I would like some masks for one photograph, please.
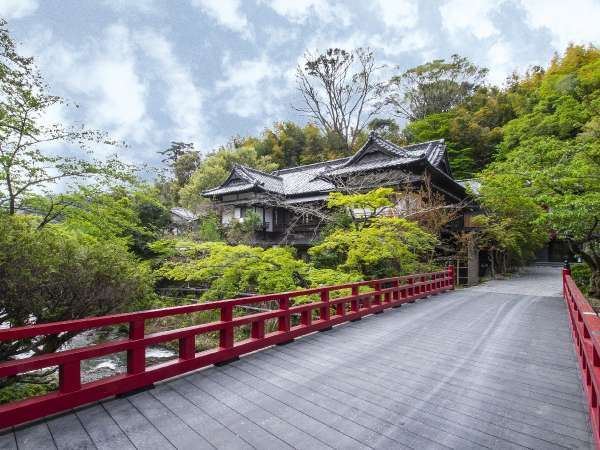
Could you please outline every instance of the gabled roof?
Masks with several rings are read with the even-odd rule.
[[[210,196],[225,194],[231,192],[245,192],[256,188],[261,190],[280,194],[284,194],[283,182],[281,178],[276,175],[261,171],[242,165],[235,165],[228,177],[219,187],[207,191],[202,194]]]
[[[376,133],[371,132],[367,141],[356,153],[343,164],[337,168],[328,172],[323,176],[339,176],[350,173],[359,172],[382,168],[406,165],[421,160],[425,160],[435,167],[445,172],[450,176],[450,170],[447,161],[446,147],[443,139],[430,141],[412,145],[401,147],[380,137]]]
[[[227,180],[218,187],[204,192],[203,196],[212,197],[232,193],[238,193],[256,190],[287,196],[295,196],[330,192],[335,190],[335,185],[332,181],[335,177],[372,170],[412,165],[419,162],[430,165],[447,177],[451,179],[451,175],[444,140],[437,140],[401,147],[390,142],[371,132],[366,143],[351,157],[283,169],[268,173],[240,165],[235,166]]]

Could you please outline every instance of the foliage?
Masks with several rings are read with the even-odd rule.
[[[156,242],[153,246],[155,251],[162,253],[163,257],[162,263],[156,271],[156,275],[171,281],[183,281],[208,286],[208,290],[202,297],[206,300],[232,298],[242,293],[255,293],[262,294],[287,291],[319,286],[325,283],[358,281],[361,275],[340,273],[334,270],[324,272],[297,258],[294,249],[285,247],[271,248],[266,249],[244,245],[228,245],[224,243],[200,243],[171,240]]]
[[[192,175],[199,166],[201,162],[201,156],[199,152],[195,151],[193,143],[188,143],[172,141],[170,147],[162,151],[157,152],[164,156],[163,163],[166,163],[169,170],[171,172],[170,177],[163,173],[160,180],[157,185],[166,204],[175,205],[179,203],[179,191],[189,180]]]
[[[494,87],[479,87],[473,95],[447,112],[432,114],[408,124],[403,132],[409,142],[414,143],[444,138],[447,146],[450,163],[454,176],[458,178],[470,178],[483,169],[491,162],[497,152],[496,148],[503,138],[503,126],[516,116],[511,100],[511,95],[507,92]]]
[[[8,403],[23,399],[46,394],[51,391],[56,389],[58,387],[50,383],[46,384],[15,383],[15,384],[10,385],[0,388],[0,404]]]
[[[328,132],[322,133],[318,127],[310,123],[302,127],[290,122],[276,122],[271,129],[266,129],[260,138],[248,138],[241,140],[240,145],[254,146],[259,156],[268,156],[279,168],[291,167],[303,164],[309,164],[348,156],[351,152],[342,138],[334,132]]]
[[[247,211],[243,219],[244,220],[232,220],[227,227],[225,233],[227,241],[231,244],[254,244],[256,233],[262,224],[262,218],[256,213],[252,211]]]
[[[592,276],[592,272],[589,266],[584,263],[579,264],[573,264],[571,268],[571,274],[573,279],[583,294],[586,295],[590,292],[590,285]]]
[[[390,188],[378,188],[365,193],[345,194],[338,192],[334,192],[330,193],[327,201],[328,208],[340,208],[348,213],[355,228],[359,229],[366,225],[370,220],[379,215],[387,208],[394,205],[390,197],[394,194],[394,190]]]
[[[537,233],[540,228],[567,242],[575,254],[581,255],[592,271],[591,294],[600,295],[600,144],[594,136],[597,118],[600,111],[600,53],[597,49],[571,46],[562,58],[556,57],[546,74],[536,71],[512,87],[511,91],[527,96],[527,101],[515,102],[518,106],[517,117],[505,125],[498,159],[483,172],[482,204],[501,219],[520,223],[524,234],[524,245],[538,239],[527,239],[526,227],[530,226],[530,233]],[[511,210],[512,205],[519,205],[517,209]]]
[[[104,133],[75,126],[67,128],[60,124],[47,124],[46,116],[50,109],[66,104],[62,98],[47,93],[47,88],[32,59],[23,57],[17,54],[14,43],[9,34],[4,20],[0,19],[0,210],[4,209],[10,214],[14,214],[22,207],[22,203],[33,192],[49,192],[50,187],[55,183],[94,178],[110,179],[114,178],[131,179],[132,168],[113,158],[104,162],[94,160],[88,148],[90,143],[116,145]],[[69,145],[72,156],[63,156],[51,151],[51,144]]]
[[[394,119],[390,118],[374,118],[368,125],[368,129],[377,133],[380,137],[397,145],[402,146],[407,145],[408,143],[405,137],[402,133],[400,127]],[[358,144],[357,148],[361,146]]]
[[[380,99],[384,84],[376,79],[380,67],[376,66],[373,52],[369,49],[358,48],[350,51],[338,48],[330,48],[319,54],[305,52],[304,64],[298,66],[296,74],[297,88],[303,100],[303,104],[294,108],[319,125],[324,134],[335,133],[343,138],[349,151],[353,148],[360,133],[382,108],[385,103]]]
[[[120,242],[101,240],[77,231],[73,231],[64,225],[48,224],[39,230],[39,218],[21,215],[15,216],[2,215],[0,219],[0,314],[2,321],[12,327],[33,324],[75,319],[121,311],[143,306],[142,300],[152,297],[153,278],[149,269],[129,253]],[[0,360],[10,359],[16,355],[31,351],[36,354],[55,351],[77,333],[65,333],[29,340],[0,343]]]
[[[269,156],[260,156],[255,148],[251,146],[243,146],[239,147],[231,146],[226,147],[222,147],[216,151],[207,155],[200,163],[197,169],[192,175],[188,183],[180,190],[180,200],[183,205],[191,209],[198,211],[199,209],[206,208],[209,203],[206,199],[201,196],[201,193],[222,183],[227,177],[235,164],[240,164],[260,170],[268,172],[275,170],[277,166]]]
[[[221,225],[220,217],[216,214],[212,213],[200,219],[199,224],[198,233],[198,237],[201,241],[212,242],[217,242],[223,240],[223,233]]]
[[[147,246],[151,242],[158,239],[170,221],[169,210],[158,200],[158,189],[143,184],[136,186],[113,186],[108,189],[98,186],[82,186],[70,193],[31,197],[26,205],[29,210],[45,212],[39,224],[40,228],[50,223],[60,222],[68,229],[87,234],[101,240],[113,241],[117,240],[141,257],[152,256]]]
[[[469,97],[484,80],[487,73],[487,69],[477,67],[466,58],[453,54],[450,61],[439,59],[412,68],[399,75],[392,77],[388,84],[388,94],[386,102],[394,107],[396,113],[412,121],[422,119],[429,115],[446,112]]]
[[[437,240],[434,236],[420,229],[416,224],[400,218],[378,217],[371,220],[361,228],[335,230],[325,237],[321,243],[309,249],[309,254],[314,265],[319,268],[328,268],[351,273],[361,273],[370,278],[379,278],[389,276],[395,276],[417,271],[424,267],[424,263],[434,250]]]

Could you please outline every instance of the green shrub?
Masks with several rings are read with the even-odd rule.
[[[589,292],[589,288],[592,274],[591,270],[588,265],[584,263],[574,264],[571,268],[571,274],[573,279],[583,294],[587,295]]]
[[[147,264],[140,263],[121,241],[102,240],[67,228],[62,225],[50,224],[38,229],[39,219],[34,216],[0,216],[0,311],[3,321],[11,327],[83,318],[144,307],[146,300],[153,298],[153,276]],[[36,354],[54,352],[77,333],[64,333],[44,337],[31,341],[7,342],[0,343],[0,362],[31,351]]]

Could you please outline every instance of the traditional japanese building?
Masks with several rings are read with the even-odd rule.
[[[465,187],[453,178],[448,159],[447,149],[443,139],[401,147],[379,137],[373,131],[364,145],[351,157],[283,169],[268,173],[242,166],[236,166],[225,181],[219,186],[203,193],[205,197],[212,199],[220,212],[222,222],[225,226],[235,220],[242,222],[250,210],[258,215],[262,222],[256,237],[261,244],[282,244],[305,246],[318,236],[318,230],[322,223],[318,213],[319,205],[323,206],[330,192],[338,191],[351,192],[367,191],[379,187],[391,187],[401,191],[417,190],[427,176],[433,190],[441,194],[449,205],[469,201]],[[468,226],[469,216],[467,207],[467,216],[462,216],[452,227]]]

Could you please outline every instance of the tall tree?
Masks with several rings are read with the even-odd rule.
[[[102,176],[115,177],[128,177],[131,169],[115,158],[104,162],[96,161],[88,147],[91,143],[116,144],[113,140],[108,139],[105,133],[80,127],[66,127],[60,124],[46,124],[47,114],[50,108],[65,104],[62,98],[47,93],[47,87],[34,64],[33,59],[20,56],[17,52],[4,20],[0,20],[0,209],[7,210],[9,214],[15,214],[30,193],[47,191],[52,184],[60,181]],[[52,152],[48,148],[50,143],[60,143],[73,146],[78,149],[75,156],[62,156]]]
[[[454,54],[449,61],[438,59],[412,68],[399,75],[392,77],[387,86],[388,91],[386,102],[392,106],[397,114],[411,121],[422,119],[429,115],[447,111],[464,100],[473,93],[475,89],[483,83],[487,74],[488,70],[484,68],[479,68],[464,57]]]
[[[522,79],[515,79],[507,91],[518,117],[503,126],[503,137],[496,160],[483,172],[482,203],[501,218],[520,221],[527,216],[525,227],[533,230],[543,226],[547,238],[552,234],[568,243],[573,253],[581,256],[592,271],[590,295],[600,296],[600,146],[598,142],[598,117],[600,113],[600,50],[594,47],[570,46],[562,57],[555,57],[547,71],[534,70]],[[506,211],[506,204],[522,205],[514,212]],[[524,241],[532,241],[526,234]],[[528,205],[525,212],[523,205]]]
[[[331,48],[320,54],[306,52],[304,64],[298,66],[296,76],[297,88],[303,100],[303,104],[295,106],[296,110],[306,115],[317,123],[325,134],[333,132],[345,139],[348,152],[352,150],[357,138],[370,121],[383,107],[381,95],[384,85],[376,76],[382,67],[376,65],[373,52],[369,49],[358,48],[350,51],[337,48]]]

